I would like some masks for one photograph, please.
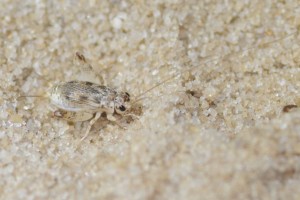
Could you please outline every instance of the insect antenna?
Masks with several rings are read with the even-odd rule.
[[[281,41],[290,37],[299,32],[297,31],[280,38],[274,40],[269,42],[266,42],[262,44],[255,45],[253,46],[240,51],[234,52],[233,53],[231,52],[217,57],[209,60],[206,60],[205,62],[201,62],[200,61],[199,66],[203,65],[216,61],[220,61],[230,55],[236,55],[244,53],[253,49],[255,49],[259,47],[266,47],[279,41]],[[188,69],[184,70],[169,76],[169,77],[160,82],[146,90],[140,94],[136,96],[134,101],[132,102],[135,103],[136,103],[142,100],[142,99],[146,99],[143,96],[156,88],[160,86],[182,74],[186,72],[188,72],[194,69],[193,67],[189,67]],[[189,61],[185,63],[183,64],[187,64],[191,62],[192,61]],[[207,56],[209,57],[213,57],[213,55],[211,56]]]
[[[17,99],[24,98],[28,98],[26,97],[33,98],[48,98],[46,96],[32,95],[24,95],[17,97]]]

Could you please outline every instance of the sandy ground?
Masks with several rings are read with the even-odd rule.
[[[300,4],[298,0],[278,1],[203,1],[193,0],[145,1],[141,0],[131,1],[114,0],[106,1],[16,1],[0,0],[0,7],[0,151],[0,199],[188,199],[243,199],[300,199],[300,94],[300,37],[298,32],[300,25]],[[93,66],[96,74],[100,74],[108,86],[131,94],[132,104],[129,113],[136,116],[117,116],[119,125],[108,121],[104,115],[97,121],[87,139],[79,143],[89,123],[71,123],[51,117],[55,108],[46,98],[17,98],[22,95],[45,95],[53,84],[76,79],[81,75],[81,70],[72,63],[76,51],[82,52]],[[154,86],[158,86],[142,95],[140,101],[134,102],[138,96]]]

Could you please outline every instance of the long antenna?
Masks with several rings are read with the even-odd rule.
[[[18,97],[17,98],[17,99],[24,98],[28,98],[26,97],[33,98],[47,98],[45,96],[31,95],[25,95],[27,96],[23,95]]]
[[[276,39],[272,41],[250,47],[241,51],[225,54],[213,59],[200,63],[200,65],[203,65],[217,60],[221,60],[222,56],[223,58],[229,55],[241,54],[253,49],[254,49],[260,46],[267,46],[269,45],[288,38],[299,32],[297,31],[280,38]],[[142,96],[146,94],[156,88],[169,81],[170,80],[174,79],[177,76],[189,71],[193,70],[193,68],[189,68],[187,69],[172,75],[157,84],[146,90],[140,94],[136,96],[136,100],[132,103],[135,103],[143,99]]]

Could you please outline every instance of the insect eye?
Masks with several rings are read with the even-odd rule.
[[[125,111],[126,110],[125,106],[121,105],[123,106],[121,106],[118,108],[122,111]]]

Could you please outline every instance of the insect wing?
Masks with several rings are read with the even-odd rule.
[[[69,107],[72,107],[71,109],[65,108],[66,109],[73,111],[72,109],[73,108],[78,108],[78,110],[97,110],[100,108],[105,107],[108,102],[113,102],[115,92],[113,91],[108,88],[104,86],[102,86],[89,82],[72,81],[65,83],[62,87],[62,91],[63,95],[65,98],[65,102],[69,102]]]

